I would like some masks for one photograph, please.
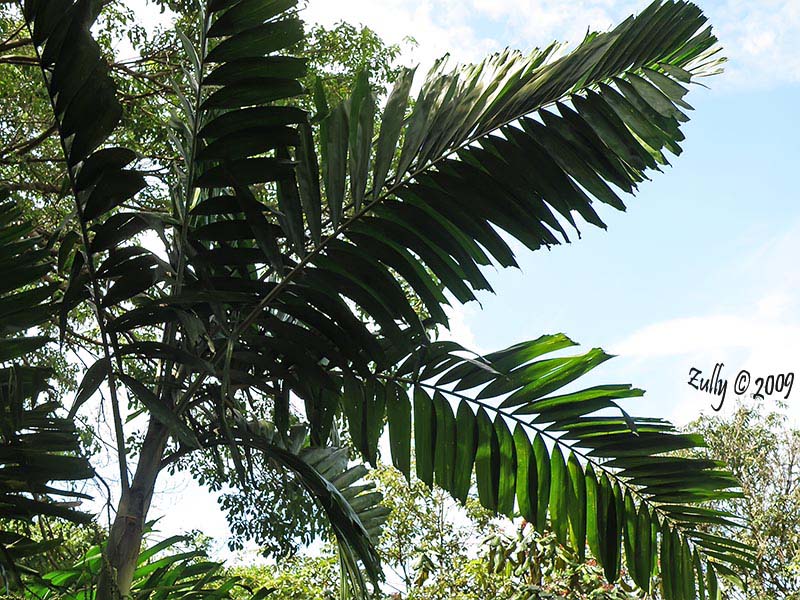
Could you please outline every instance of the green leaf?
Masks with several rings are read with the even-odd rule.
[[[290,98],[298,96],[306,92],[300,82],[294,79],[260,78],[227,85],[212,93],[203,103],[202,109],[230,109],[241,108]]]
[[[218,138],[198,152],[197,160],[228,160],[244,158],[265,152],[268,150],[287,145],[297,145],[299,141],[296,130],[286,126],[255,128],[235,131]]]
[[[625,490],[624,497],[624,515],[623,532],[624,536],[623,541],[623,546],[626,564],[628,572],[632,579],[637,580],[635,561],[638,550],[642,545],[642,540],[639,540],[637,526],[637,511],[630,490]],[[646,534],[648,544],[649,542],[650,532],[648,527]]]
[[[251,28],[229,38],[215,46],[206,56],[206,63],[222,63],[236,60],[263,56],[272,52],[287,48],[301,40],[303,36],[302,22],[296,18],[287,18],[267,23]]]
[[[434,462],[436,437],[436,424],[433,404],[429,395],[419,386],[414,387],[414,428],[416,472],[419,479],[429,486],[433,485]]]
[[[236,160],[224,165],[213,167],[200,175],[194,182],[195,186],[203,188],[223,188],[231,185],[231,178],[242,186],[279,180],[291,174],[293,167],[293,162],[275,158],[249,158],[241,160]]]
[[[91,365],[87,370],[77,390],[74,401],[69,413],[69,419],[73,418],[80,406],[88,400],[97,390],[102,383],[111,373],[111,362],[106,358],[101,358]]]
[[[114,248],[122,242],[130,240],[146,230],[163,231],[164,225],[171,222],[170,218],[165,218],[161,215],[155,215],[151,213],[118,212],[92,227],[94,234],[90,247],[91,253],[99,253]]]
[[[71,101],[65,111],[61,126],[61,138],[72,137],[67,156],[67,164],[72,167],[85,159],[99,146],[104,142],[122,118],[122,108],[115,96],[115,85],[107,73],[107,67],[96,70]],[[54,96],[54,89],[50,93]]]
[[[501,407],[509,407],[531,402],[568,384],[612,357],[596,347],[582,356],[549,359],[535,362],[512,371],[507,377],[491,383],[480,392],[478,398],[487,398],[511,392],[517,390],[502,402]]]
[[[695,550],[692,557],[694,574],[697,579],[697,595],[700,600],[706,600],[706,584],[704,576],[704,572],[699,553],[695,547]]]
[[[355,447],[360,450],[365,446],[365,438],[364,409],[365,401],[363,390],[356,379],[350,376],[345,376],[342,400],[344,412],[348,422],[348,431]]]
[[[660,88],[662,92],[674,101],[679,101],[688,93],[688,89],[673,80],[669,77],[653,69],[645,68],[643,71],[646,77],[651,80],[654,84]]]
[[[355,211],[359,212],[366,190],[371,153],[375,106],[375,101],[369,83],[369,75],[367,71],[360,71],[357,76],[349,102],[349,152],[350,156],[349,167],[351,195]]]
[[[498,437],[494,426],[486,411],[481,407],[477,413],[478,444],[475,461],[475,472],[480,503],[486,508],[493,511],[497,511],[500,470],[500,451]]]
[[[448,400],[441,394],[436,392],[433,397],[436,425],[434,464],[435,482],[444,489],[451,490],[453,485],[454,466],[456,454],[456,423],[452,408]]]
[[[200,448],[201,444],[190,428],[180,419],[174,407],[158,397],[141,382],[127,374],[120,373],[119,378],[154,417],[159,421],[183,444],[190,448]]]
[[[305,230],[303,220],[303,214],[296,179],[291,176],[278,181],[276,187],[279,213],[278,218],[280,225],[297,254],[301,256],[305,255]],[[279,261],[279,250],[276,242],[272,253],[275,261]],[[276,153],[283,158],[288,158],[288,152],[282,148]]]
[[[426,88],[431,85],[429,78],[421,90],[415,103],[405,131],[404,141],[399,160],[396,174],[395,183],[399,182],[405,174],[416,156],[426,132],[426,128],[432,107],[432,97]],[[437,69],[438,61],[431,70],[432,74]]]
[[[339,226],[342,216],[347,168],[348,132],[348,117],[344,106],[341,102],[331,110],[330,114],[320,122],[320,140],[321,162],[325,191],[332,224],[335,227]]]
[[[516,496],[521,516],[528,522],[535,525],[536,521],[538,486],[538,475],[536,461],[529,438],[522,426],[518,423],[515,428],[513,436],[515,447],[517,463],[516,484]]]
[[[282,261],[277,241],[273,232],[263,213],[260,209],[259,204],[247,185],[240,185],[231,173],[231,178],[236,192],[236,196],[242,211],[245,215],[252,231],[257,245],[271,266],[276,270],[280,270],[282,266]]]
[[[536,496],[537,500],[536,517],[535,525],[538,532],[544,532],[548,526],[547,517],[551,491],[551,473],[552,471],[550,457],[547,448],[541,435],[537,433],[532,444],[537,472],[537,491]]]
[[[452,487],[451,490],[453,497],[464,503],[470,491],[472,473],[478,445],[478,435],[476,417],[466,401],[459,402],[456,418],[456,431],[455,440],[456,448]]]
[[[302,123],[299,129],[300,139],[297,151],[297,177],[300,199],[311,235],[316,245],[320,245],[322,232],[321,211],[322,200],[319,182],[319,168],[312,131],[310,125]]]
[[[406,109],[408,105],[408,99],[416,68],[413,69],[403,69],[397,79],[387,101],[381,120],[381,125],[375,152],[375,162],[373,176],[373,198],[378,199],[395,155],[395,150],[400,136]]]
[[[636,519],[636,528],[635,539],[637,540],[636,549],[634,556],[634,568],[631,572],[632,577],[638,586],[646,592],[649,592],[652,567],[654,560],[653,553],[655,549],[653,545],[651,532],[652,528],[652,523],[649,508],[645,505],[640,505]]]
[[[567,469],[562,452],[558,445],[555,445],[551,455],[550,468],[551,480],[549,510],[553,530],[559,543],[564,546],[568,546],[569,515],[568,511],[570,490],[571,486]]]
[[[497,435],[499,458],[498,497],[497,512],[510,517],[514,516],[516,484],[517,460],[514,439],[505,421],[501,416],[497,416],[494,422],[494,428]]]
[[[279,56],[269,56],[237,60],[225,63],[219,66],[203,79],[203,85],[207,86],[216,85],[224,86],[241,83],[250,80],[257,80],[269,78],[273,78],[281,80],[303,78],[307,73],[307,59],[295,57]]]
[[[141,356],[153,359],[166,359],[181,364],[185,364],[199,370],[206,371],[212,371],[211,365],[204,360],[182,349],[159,342],[151,341],[138,341],[121,346],[119,354],[122,356]]]
[[[69,231],[63,238],[59,247],[58,260],[57,266],[59,271],[63,272],[68,265],[68,261],[72,257],[74,248],[80,240],[80,236],[74,231]]]
[[[9,334],[27,330],[30,326],[38,324],[51,316],[53,312],[52,306],[48,304],[42,304],[51,298],[58,286],[51,284],[8,295],[0,299],[0,329]],[[24,317],[28,315],[34,315],[42,310],[46,311],[40,317],[28,323]]]
[[[607,580],[612,583],[616,581],[619,575],[621,558],[620,547],[623,535],[622,530],[624,514],[624,506],[618,483],[609,483],[607,479],[602,479],[601,484],[606,510],[604,552],[606,559],[604,566],[604,570]]]
[[[387,419],[392,460],[392,464],[410,481],[411,403],[405,390],[397,385],[388,385],[387,390]]]
[[[206,34],[209,38],[234,35],[279,15],[297,5],[297,0],[242,0],[226,11],[216,19]]]
[[[674,539],[671,530],[666,522],[662,525],[661,532],[660,557],[662,593],[666,599],[680,598],[678,587],[679,583],[678,578],[678,559],[674,545]]]
[[[603,535],[601,531],[604,519],[600,512],[601,508],[602,500],[599,484],[592,465],[590,463],[586,465],[585,474],[586,504],[586,535],[587,543],[592,554],[599,559],[602,559],[603,553],[603,549],[602,545]]]
[[[306,120],[306,113],[299,108],[288,106],[268,106],[264,107],[255,107],[226,112],[214,118],[202,127],[198,135],[201,139],[209,139],[222,137],[237,132],[247,131],[253,128],[270,128],[301,123]]]
[[[369,461],[373,466],[377,466],[377,450],[381,432],[383,428],[386,404],[386,390],[383,384],[375,383],[371,388],[367,396],[365,406],[365,418],[364,416],[366,440],[365,441],[366,455]]]
[[[176,33],[180,41],[186,55],[191,63],[193,69],[193,73],[196,80],[199,81],[202,76],[202,68],[200,59],[197,51],[193,43],[180,29],[176,29]]]
[[[83,207],[83,219],[91,221],[123,203],[131,198],[147,185],[141,174],[135,171],[121,170],[119,171],[106,171],[98,180],[95,186],[87,198]]]
[[[587,498],[585,476],[583,469],[574,453],[570,453],[567,463],[567,467],[570,484],[570,492],[568,500],[569,524],[569,537],[571,547],[576,551],[581,562],[585,559],[586,531],[587,523]]]
[[[0,362],[7,362],[29,354],[43,347],[51,340],[45,336],[35,336],[33,337],[0,339]]]

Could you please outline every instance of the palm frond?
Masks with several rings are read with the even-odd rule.
[[[586,539],[612,581],[618,576],[622,540],[645,553],[633,577],[647,590],[658,552],[682,567],[674,573],[661,572],[667,597],[683,597],[669,583],[696,568],[692,554],[697,548],[701,575],[748,565],[747,551],[720,551],[695,534],[693,504],[734,492],[735,482],[717,466],[684,463],[664,454],[701,442],[676,432],[665,422],[593,414],[639,392],[625,385],[556,396],[548,395],[608,358],[599,349],[571,360],[526,364],[565,341],[550,337],[489,359],[481,367],[447,351],[430,363],[440,346],[429,341],[425,326],[445,324],[446,291],[462,303],[474,299],[477,290],[492,290],[481,269],[492,264],[517,265],[502,231],[533,249],[568,241],[567,227],[578,228],[577,218],[603,228],[594,200],[624,210],[620,193],[631,193],[655,170],[668,163],[665,152],[680,153],[687,83],[714,72],[718,64],[716,41],[699,9],[689,2],[656,2],[609,33],[591,35],[571,53],[554,60],[554,46],[525,56],[510,50],[448,73],[442,60],[429,75],[409,113],[413,70],[402,75],[388,101],[373,145],[376,103],[364,73],[344,103],[331,107],[321,90],[316,91],[321,157],[318,164],[306,119],[296,112],[272,146],[226,145],[216,139],[232,130],[212,128],[214,141],[185,132],[189,183],[197,190],[185,229],[193,269],[203,290],[215,290],[192,306],[224,317],[224,325],[205,330],[213,341],[210,362],[229,388],[260,386],[273,400],[277,425],[285,430],[289,394],[300,396],[319,439],[324,441],[337,403],[348,418],[352,439],[367,460],[374,462],[386,415],[398,466],[408,472],[412,426],[420,478],[464,496],[474,466],[483,505],[504,514],[514,514],[518,481],[529,481],[536,459],[549,492],[519,484],[527,515],[554,520],[560,540],[582,553]],[[287,114],[287,107],[264,104],[289,97],[298,88],[281,85],[284,94],[253,96],[225,93],[227,82],[195,87],[198,110],[187,113],[190,123],[231,123],[234,130],[254,124],[255,115]],[[202,37],[195,81],[205,81],[206,64],[245,58],[227,48],[248,47],[259,56],[282,47],[239,44],[237,29],[216,45]],[[411,355],[417,361],[413,404],[397,384],[397,365]],[[464,403],[454,412],[447,395],[483,385],[475,401],[506,395],[500,406]],[[529,428],[550,418],[555,439],[552,452]],[[248,31],[282,30],[292,18],[274,13]],[[663,476],[651,482],[626,470],[663,461]],[[456,390],[425,387],[427,379],[451,370]],[[429,315],[426,322],[418,317],[402,284],[415,291]],[[184,396],[187,405],[212,373],[197,375]],[[228,13],[208,12],[206,35]],[[238,99],[236,105],[213,106],[218,97]],[[508,414],[526,422],[511,433]],[[517,453],[527,453],[525,474],[520,474]],[[642,526],[624,528],[624,517]],[[222,398],[243,410],[225,391]]]
[[[0,517],[19,527],[0,531],[0,563],[5,584],[20,584],[20,574],[37,575],[22,564],[27,557],[47,551],[62,542],[58,539],[35,541],[23,531],[34,519],[52,517],[83,523],[89,522],[93,516],[77,509],[82,500],[90,497],[75,490],[72,484],[94,477],[94,472],[82,452],[78,431],[72,419],[59,416],[56,411],[61,408],[57,401],[41,397],[52,393],[49,381],[52,374],[50,368],[30,365],[29,355],[50,341],[46,336],[28,334],[30,329],[51,319],[58,309],[52,298],[57,286],[44,282],[55,268],[49,260],[49,251],[41,239],[34,235],[31,224],[22,220],[20,209],[0,190],[0,262],[6,275],[0,294],[0,426]]]
[[[680,83],[709,73],[718,62],[716,42],[698,8],[687,2],[658,2],[609,33],[590,36],[574,51],[554,61],[551,48],[524,56],[511,50],[448,74],[441,63],[430,74],[407,118],[412,70],[401,76],[386,105],[375,145],[371,130],[376,108],[364,74],[345,103],[330,108],[321,90],[317,90],[321,175],[306,117],[294,109],[274,105],[267,80],[257,102],[241,96],[242,106],[217,109],[206,102],[227,89],[227,79],[195,87],[197,111],[184,102],[189,125],[183,127],[192,206],[183,225],[192,266],[189,272],[206,295],[177,299],[159,317],[174,319],[174,311],[212,312],[226,324],[204,330],[213,341],[210,364],[221,370],[233,343],[229,371],[270,379],[257,357],[267,350],[274,360],[289,365],[287,387],[305,399],[309,394],[298,381],[314,381],[316,389],[338,390],[323,365],[333,365],[346,375],[365,374],[371,361],[388,368],[387,345],[410,351],[427,340],[426,326],[446,323],[447,292],[462,303],[475,299],[475,291],[492,289],[481,268],[490,264],[517,265],[503,230],[532,249],[557,243],[577,214],[587,222],[602,226],[591,199],[624,209],[616,189],[631,193],[649,170],[667,162],[662,151],[679,152],[685,89]],[[293,116],[280,122],[281,133],[257,146],[227,144],[193,132],[240,133],[262,118],[271,124],[277,114]],[[215,45],[213,36],[203,36],[194,79],[202,83],[213,60],[245,60],[227,50],[243,34],[233,33]],[[266,30],[289,28],[295,17],[275,12],[263,26]],[[153,306],[143,308],[126,326],[152,323]],[[428,316],[421,321],[405,290],[412,289]],[[205,27],[213,33],[216,21],[228,13],[210,10]],[[250,50],[263,54],[280,48],[255,45]],[[261,31],[257,16],[248,32]]]
[[[75,251],[69,288],[62,311],[62,328],[66,321],[67,312],[90,295],[99,308],[108,309],[145,290],[153,284],[164,265],[151,253],[142,248],[119,246],[149,226],[147,216],[116,211],[147,185],[138,170],[125,168],[137,158],[133,151],[118,147],[104,147],[121,119],[122,107],[116,97],[116,88],[99,46],[90,33],[90,27],[98,16],[99,6],[84,2],[59,3],[57,9],[50,3],[32,0],[24,3],[23,10],[51,101],[67,165],[71,190],[75,198],[75,211],[78,231],[69,237],[69,247],[65,248],[63,260]],[[135,276],[117,281],[124,267],[136,270]],[[78,252],[72,248],[76,240],[80,242]]]
[[[339,552],[346,570],[346,578],[360,597],[368,597],[369,593],[361,571],[362,565],[374,586],[383,577],[376,548],[382,526],[388,514],[388,509],[381,505],[382,496],[375,488],[375,484],[364,480],[367,470],[363,464],[350,464],[348,448],[310,446],[306,426],[294,427],[287,443],[278,434],[274,423],[263,420],[241,421],[232,427],[225,436],[208,436],[200,442],[203,447],[225,446],[230,448],[232,444],[241,449],[250,449],[263,453],[264,457],[292,473],[326,514],[332,530],[339,544]]]
[[[603,385],[575,391],[563,390],[610,357],[598,348],[580,355],[549,358],[545,355],[576,345],[568,337],[552,334],[476,359],[466,358],[464,349],[451,342],[437,342],[407,359],[394,374],[380,376],[370,387],[387,396],[405,394],[404,387],[413,386],[414,446],[417,476],[429,484],[436,483],[464,502],[470,489],[470,475],[474,470],[481,505],[508,517],[521,516],[541,531],[549,526],[563,545],[572,548],[582,560],[587,545],[611,582],[619,578],[623,544],[627,570],[635,584],[649,592],[653,578],[660,574],[666,598],[694,598],[695,580],[714,579],[719,572],[753,568],[752,548],[704,533],[702,523],[738,524],[737,516],[701,506],[712,499],[741,497],[738,484],[721,462],[681,457],[675,452],[704,445],[701,436],[680,433],[666,420],[629,416],[618,402],[639,397],[645,392],[627,385]],[[408,474],[408,431],[389,431],[394,465]],[[387,403],[386,419],[408,423],[411,406]],[[683,596],[675,586],[688,585]],[[382,421],[384,413],[371,417]]]

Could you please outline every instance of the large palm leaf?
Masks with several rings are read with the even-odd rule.
[[[55,270],[48,259],[49,251],[42,239],[34,235],[31,224],[22,220],[20,211],[0,189],[0,262],[5,276],[0,288],[0,515],[5,525],[0,532],[0,565],[4,587],[19,583],[19,574],[36,575],[25,563],[25,559],[59,545],[59,540],[33,540],[30,528],[35,519],[60,518],[83,523],[90,521],[92,516],[76,509],[81,500],[90,498],[74,489],[74,484],[95,475],[82,453],[77,429],[72,420],[56,414],[61,405],[52,398],[50,383],[51,370],[30,360],[30,353],[42,347],[50,340],[44,335],[27,335],[30,329],[47,321],[58,310],[52,299],[56,285],[41,282]]]
[[[445,323],[442,288],[461,301],[474,300],[474,290],[490,288],[479,267],[488,264],[515,265],[513,254],[497,230],[503,230],[532,249],[557,243],[576,213],[591,224],[604,226],[592,206],[592,197],[617,208],[625,208],[613,186],[628,193],[646,178],[645,171],[667,163],[664,150],[679,154],[686,82],[715,69],[715,41],[696,6],[683,3],[656,3],[609,33],[589,36],[577,50],[558,60],[549,60],[552,48],[526,57],[509,51],[451,73],[435,66],[407,119],[406,110],[413,72],[405,73],[390,95],[373,148],[375,103],[364,75],[348,100],[332,108],[317,90],[323,184],[306,124],[265,160],[263,145],[251,148],[235,139],[248,137],[253,100],[228,90],[228,82],[212,79],[208,98],[235,98],[223,115],[194,113],[208,131],[227,123],[223,136],[207,135],[208,146],[195,155],[196,186],[207,191],[198,198],[198,263],[227,287],[261,295],[255,307],[240,307],[215,353],[226,377],[234,371],[275,381],[286,402],[286,387],[305,400],[308,416],[324,441],[330,425],[318,416],[336,411],[318,389],[339,390],[354,442],[373,463],[385,415],[388,419],[394,462],[407,472],[413,420],[418,474],[464,498],[474,466],[481,501],[487,507],[512,516],[518,510],[542,528],[548,515],[560,540],[582,554],[586,541],[612,581],[618,576],[622,541],[626,543],[629,570],[637,584],[647,591],[661,552],[662,587],[667,598],[695,595],[695,574],[715,589],[715,566],[703,571],[710,557],[724,574],[732,566],[749,566],[749,552],[696,532],[694,503],[732,493],[735,483],[718,465],[671,458],[664,453],[697,445],[702,440],[674,433],[667,422],[591,415],[639,392],[624,385],[549,396],[607,358],[600,350],[580,357],[529,362],[539,355],[569,345],[565,338],[548,337],[493,355],[480,366],[426,340],[425,328],[398,282],[398,275],[420,297],[433,322]],[[200,67],[227,55],[215,48],[237,45],[237,32],[219,28],[231,38],[198,53]],[[289,157],[298,162],[294,177],[282,172]],[[416,384],[413,407],[400,384]],[[271,99],[270,81],[263,81],[259,98]],[[378,345],[366,329],[370,322],[379,328]],[[279,212],[274,220],[262,216],[268,206]],[[447,395],[461,400],[456,416]],[[542,440],[542,433],[551,437],[552,452]],[[394,368],[408,354],[406,370]],[[445,372],[436,385],[424,382]],[[461,392],[483,386],[476,396]],[[499,404],[483,400],[507,395]]]
[[[467,359],[458,346],[431,342],[428,333],[432,324],[446,325],[447,292],[462,303],[491,288],[480,267],[517,264],[503,232],[532,249],[561,242],[580,219],[603,227],[592,200],[624,209],[619,193],[634,191],[649,170],[667,164],[665,152],[679,153],[687,83],[716,69],[716,41],[698,8],[686,2],[656,2],[609,33],[589,35],[577,49],[555,60],[553,47],[527,55],[509,51],[449,72],[440,61],[427,78],[412,109],[408,100],[414,72],[404,72],[388,99],[375,137],[376,104],[365,72],[348,99],[335,103],[316,90],[318,138],[307,115],[289,104],[302,91],[303,60],[279,55],[303,36],[293,0],[207,1],[197,33],[184,38],[188,62],[174,123],[184,164],[171,192],[173,214],[165,218],[117,208],[142,188],[141,176],[124,168],[134,157],[122,149],[93,150],[107,138],[119,116],[112,85],[87,28],[93,16],[86,3],[70,5],[67,19],[56,20],[48,2],[26,4],[70,167],[82,248],[71,278],[69,300],[93,297],[106,352],[95,373],[122,380],[158,423],[150,432],[168,431],[185,452],[215,436],[228,445],[241,479],[247,477],[239,425],[247,414],[268,412],[285,447],[289,443],[290,399],[301,399],[315,446],[326,446],[335,414],[344,411],[353,439],[367,460],[373,461],[386,417],[396,464],[407,472],[413,426],[419,475],[464,498],[474,468],[481,503],[506,515],[518,511],[542,527],[548,516],[561,541],[582,554],[585,540],[612,580],[618,576],[622,541],[634,581],[647,590],[659,556],[665,597],[717,596],[716,576],[749,565],[747,550],[702,533],[702,524],[730,518],[694,504],[730,493],[735,483],[715,464],[676,459],[667,453],[700,443],[695,437],[677,434],[665,422],[596,413],[640,392],[622,385],[551,395],[607,358],[599,349],[575,358],[534,359],[572,344],[562,336],[549,336],[477,359]],[[131,234],[166,227],[167,261],[128,241]],[[122,371],[130,356],[161,363],[156,379],[140,382]],[[162,341],[141,341],[136,332],[162,327]],[[426,315],[414,311],[407,289],[420,298]],[[369,549],[355,553],[370,568]]]
[[[367,470],[363,464],[351,464],[349,448],[309,446],[307,426],[294,426],[285,440],[279,436],[273,423],[264,420],[240,421],[231,426],[226,435],[209,434],[197,442],[204,448],[213,448],[221,446],[235,447],[240,451],[256,450],[274,466],[292,473],[303,487],[318,503],[324,512],[339,545],[339,554],[350,580],[360,590],[366,589],[358,564],[363,565],[372,581],[380,579],[380,561],[374,546],[389,510],[381,505],[382,495],[376,491],[374,483],[364,480]],[[184,452],[179,451],[164,458],[167,463],[179,459]]]

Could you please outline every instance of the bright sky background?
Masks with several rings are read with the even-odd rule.
[[[481,296],[482,308],[471,304],[454,310],[457,340],[486,351],[545,333],[561,331],[587,346],[600,346],[621,356],[597,370],[598,381],[626,381],[649,390],[639,412],[671,418],[685,424],[711,405],[710,399],[687,386],[690,366],[710,374],[716,362],[724,362],[722,375],[732,381],[739,369],[747,368],[755,378],[800,368],[800,278],[792,265],[800,247],[800,210],[792,176],[800,157],[797,139],[800,121],[796,115],[800,92],[800,52],[795,45],[800,29],[800,0],[700,0],[730,58],[725,74],[709,80],[710,90],[697,87],[688,100],[697,108],[687,128],[683,155],[673,161],[673,167],[643,186],[624,214],[600,207],[609,231],[584,227],[582,239],[550,251],[520,252],[522,269],[497,272],[490,280],[498,294]],[[588,28],[603,30],[647,6],[647,0],[422,0],[358,0],[327,2],[309,1],[306,19],[330,25],[341,19],[370,26],[388,42],[399,42],[412,35],[419,45],[406,51],[407,62],[427,64],[446,51],[459,61],[470,61],[508,45],[526,49],[555,39],[576,43]],[[800,399],[788,407],[800,417]],[[733,392],[729,390],[725,405],[733,405]]]
[[[642,186],[637,197],[627,199],[628,213],[599,209],[609,231],[583,227],[583,238],[550,251],[520,252],[521,269],[490,274],[497,294],[481,296],[482,310],[475,304],[453,311],[454,338],[472,348],[489,351],[546,333],[564,332],[587,348],[599,346],[619,356],[597,369],[589,383],[632,383],[649,391],[644,400],[627,406],[632,414],[667,417],[683,425],[711,407],[712,398],[687,386],[690,366],[710,374],[716,362],[724,363],[722,375],[730,380],[725,407],[734,406],[733,378],[744,367],[755,377],[800,371],[800,270],[794,266],[800,255],[800,203],[796,180],[800,169],[800,48],[800,0],[698,0],[713,23],[730,59],[726,73],[710,80],[711,90],[696,88],[687,99],[697,108],[687,128],[683,155],[672,161],[674,166]],[[636,0],[310,0],[305,19],[329,25],[341,20],[368,25],[390,43],[412,35],[419,45],[405,53],[403,63],[427,65],[448,50],[457,61],[470,61],[508,45],[523,49],[557,40],[579,42],[588,27],[605,29],[648,3]],[[172,531],[201,526],[210,535],[225,536],[225,521],[211,496],[181,479],[164,478],[152,515],[167,513],[160,529]],[[800,423],[800,384],[787,399],[788,412]]]

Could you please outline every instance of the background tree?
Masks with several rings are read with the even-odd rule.
[[[714,533],[730,537],[754,548],[756,568],[742,574],[748,589],[744,597],[755,600],[765,600],[769,598],[800,598],[800,488],[798,484],[798,460],[800,456],[800,431],[790,425],[784,414],[767,410],[764,406],[757,404],[740,404],[731,416],[710,415],[702,417],[690,425],[691,429],[703,433],[709,447],[698,455],[726,462],[742,485],[743,499],[718,503],[720,508],[734,511],[743,518],[746,527],[719,527],[713,529]]]
[[[716,41],[698,8],[685,2],[656,3],[608,33],[589,35],[578,48],[556,60],[552,47],[525,55],[510,50],[450,71],[441,60],[428,76],[412,109],[413,71],[403,71],[390,94],[374,137],[377,105],[367,72],[359,73],[350,96],[340,103],[316,85],[313,118],[292,103],[303,92],[306,63],[289,52],[305,37],[292,0],[210,0],[189,16],[192,29],[181,35],[182,61],[169,137],[180,156],[159,184],[146,178],[150,165],[120,143],[115,133],[125,114],[113,78],[89,29],[101,7],[81,1],[56,11],[52,2],[30,0],[21,7],[51,104],[74,203],[58,251],[66,277],[59,313],[62,332],[73,310],[92,310],[100,354],[83,376],[72,413],[103,386],[119,464],[120,497],[97,586],[99,598],[133,591],[150,502],[160,471],[205,448],[246,494],[257,459],[291,472],[318,503],[336,537],[344,589],[362,595],[381,575],[375,544],[386,513],[361,464],[354,464],[333,433],[338,416],[364,461],[376,464],[381,431],[387,423],[393,464],[410,477],[412,436],[418,477],[428,486],[435,482],[461,501],[468,495],[474,470],[480,504],[499,515],[521,515],[541,531],[549,521],[559,544],[573,548],[582,562],[587,544],[610,582],[619,578],[623,542],[632,579],[646,591],[658,573],[667,599],[718,594],[716,572],[750,563],[749,551],[697,532],[696,523],[715,519],[695,504],[736,494],[734,480],[717,465],[666,454],[702,442],[662,421],[630,417],[617,402],[643,393],[625,384],[573,391],[566,387],[610,357],[597,348],[576,356],[553,355],[576,345],[564,335],[546,335],[479,358],[455,344],[430,339],[431,327],[446,324],[447,294],[464,303],[490,286],[479,267],[517,265],[500,229],[532,250],[566,241],[577,217],[603,227],[592,200],[623,208],[615,188],[631,193],[653,167],[666,163],[665,149],[679,154],[687,82],[717,70]],[[428,316],[421,320],[399,279],[417,294]],[[136,243],[145,230],[164,250]],[[123,421],[124,401],[142,419]],[[132,447],[127,433],[141,424],[141,434]]]
[[[400,472],[389,466],[381,466],[369,473],[384,496],[383,505],[390,509],[379,543],[379,553],[388,575],[383,596],[388,599],[405,598],[420,600],[483,600],[487,598],[502,600],[520,600],[530,598],[590,598],[598,600],[632,600],[642,596],[633,592],[628,578],[615,585],[609,585],[596,561],[580,562],[574,553],[560,545],[551,530],[541,534],[523,520],[515,525],[496,519],[471,496],[464,507],[453,500],[447,492],[437,487],[431,488],[415,479],[409,484]],[[320,600],[335,597],[339,577],[334,548],[328,544],[319,554],[302,555],[271,565],[234,568],[230,571],[256,587],[274,588],[273,597],[279,600],[299,599]]]
[[[409,484],[395,468],[380,467],[371,472],[384,496],[383,504],[390,509],[379,546],[383,562],[401,583],[396,597],[426,600],[481,600],[487,598],[514,600],[551,597],[594,598],[601,600],[625,600],[639,597],[631,592],[630,580],[613,585],[607,583],[602,569],[593,560],[583,561],[572,551],[559,544],[554,533],[547,528],[542,534],[520,518],[513,523],[497,519],[480,504],[477,497],[470,497],[464,505],[455,502],[447,492],[438,487],[430,488],[416,478]],[[388,598],[395,597],[388,586]]]

